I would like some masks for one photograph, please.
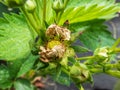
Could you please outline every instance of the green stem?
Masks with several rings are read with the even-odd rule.
[[[89,72],[96,73],[102,73],[104,71],[101,69],[94,68],[89,70],[91,71]]]
[[[38,28],[35,20],[33,16],[26,11],[24,7],[20,8],[20,9],[24,14],[26,18],[28,23],[33,27],[35,31],[39,34]]]
[[[118,67],[117,66],[117,64],[106,64],[105,67],[111,69]]]
[[[44,13],[44,10],[42,8],[44,8],[43,3],[45,2],[42,0],[42,1],[41,0],[35,0],[37,7],[36,7],[36,11],[35,11],[37,15],[36,16],[38,18],[38,21],[39,21],[39,27],[40,27],[40,29],[43,29],[44,30],[45,28],[44,28],[45,27],[45,24],[44,24],[44,19],[45,18],[44,15],[42,13],[44,13],[45,14],[47,12],[45,11],[45,13]],[[43,10],[43,12],[42,11]],[[46,9],[45,9],[46,10]],[[42,15],[41,14],[42,14]],[[45,16],[46,16],[46,15]]]
[[[41,15],[40,11],[41,7],[39,6],[41,5],[40,2],[41,4],[40,0],[35,0],[37,7],[36,8],[36,12],[38,15],[39,17]]]
[[[93,66],[92,67],[90,70],[91,72],[96,73],[106,72],[110,70],[111,69],[116,69],[117,65],[118,64],[106,64],[104,67],[100,65],[88,65],[88,67],[89,67]],[[107,69],[104,71],[103,68]]]
[[[95,57],[93,56],[86,56],[88,57],[84,57],[76,58],[76,60],[81,60],[92,59]]]
[[[58,24],[59,20],[59,16],[61,12],[57,12],[56,10],[56,19],[55,23]]]
[[[117,40],[113,45],[111,48],[111,50],[113,50],[118,46],[120,42],[120,38],[118,39]]]
[[[69,1],[70,0],[65,0],[64,3],[66,9],[67,4]]]
[[[70,74],[69,71],[68,72],[65,68],[61,68],[62,71],[68,75]]]
[[[69,1],[70,0],[65,0],[64,3],[64,9],[58,13],[57,20],[57,24],[60,25],[59,22],[63,12],[64,12],[65,8],[66,8],[67,4]]]
[[[4,1],[1,0],[0,2],[5,5],[7,6]]]
[[[113,51],[113,52],[118,53],[120,53],[120,48],[115,48]]]
[[[120,78],[120,71],[110,70],[105,72],[110,75],[115,77]]]
[[[43,4],[44,2],[43,11],[43,19],[45,22],[46,18],[46,0],[42,0],[44,1]]]
[[[33,16],[36,22],[38,27],[40,26],[41,23],[40,23],[39,19],[36,14],[37,13],[33,12]],[[39,29],[40,28],[38,28],[38,29]]]

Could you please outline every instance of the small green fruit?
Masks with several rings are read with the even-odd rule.
[[[52,49],[54,46],[61,45],[61,43],[59,41],[53,40],[49,42],[48,41],[47,48]]]
[[[62,0],[55,0],[53,4],[53,9],[57,12],[58,12],[64,9],[65,7],[65,6]]]
[[[81,83],[86,81],[89,80],[90,76],[90,73],[87,67],[86,66],[86,65],[78,63],[76,63],[76,64],[72,66],[70,70],[70,74],[73,80],[77,82],[77,83]]]
[[[34,11],[36,7],[36,2],[35,4],[34,0],[27,0],[24,7],[25,7],[26,10],[31,13],[32,12]]]

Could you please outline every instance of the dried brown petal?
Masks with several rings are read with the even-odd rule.
[[[46,35],[50,37],[51,38],[55,38],[56,36],[60,38],[58,39],[65,40],[70,40],[70,34],[71,34],[70,30],[66,29],[68,28],[58,26],[55,24],[53,24],[49,26],[46,32]]]
[[[64,54],[65,50],[65,49],[64,45],[61,44],[59,45],[54,46],[52,49],[47,48],[46,50],[44,47],[40,47],[41,52],[39,52],[40,56],[40,60],[44,62],[48,62],[53,60],[55,58],[62,58]]]

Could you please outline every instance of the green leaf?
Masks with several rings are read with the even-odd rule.
[[[84,32],[80,35],[78,36],[80,40],[83,44],[84,46],[90,50],[95,50],[96,48],[105,47],[103,46],[108,46],[108,47],[113,45],[114,41],[115,41],[112,36],[110,32],[108,31],[106,26],[104,24],[103,26],[103,21],[99,20],[96,20],[92,21],[86,22],[86,26],[88,26]],[[83,28],[85,25],[84,23]],[[77,23],[76,24],[77,26]],[[79,23],[78,24],[79,26]],[[82,29],[82,26],[81,27]]]
[[[46,0],[47,3],[46,3],[46,10],[45,10],[44,4],[45,2],[43,0],[36,0],[37,3],[37,6],[38,8],[37,9],[36,12],[41,21],[41,26],[43,21],[45,20],[47,22],[47,24],[49,24],[49,25],[51,24],[54,23],[54,20],[55,20],[55,11],[52,9],[52,3],[53,3],[53,0]],[[44,10],[47,11],[44,13]],[[43,14],[44,13],[44,14]],[[44,15],[45,14],[45,15]],[[43,26],[42,26],[43,27]]]
[[[6,66],[2,65],[0,67],[0,88],[5,89],[6,88],[10,88],[12,84],[11,77],[10,78],[9,70]]]
[[[109,32],[105,30],[96,30],[98,31],[94,30],[89,30],[87,31],[83,34],[80,36],[80,40],[85,46],[91,50],[96,50],[94,49],[98,48],[106,46],[110,46],[109,47],[113,45],[114,41],[115,41]]]
[[[0,83],[4,83],[5,82],[9,79],[10,79],[9,71],[7,67],[3,65],[1,65],[0,68]]]
[[[81,34],[85,32],[84,31],[89,29],[93,27],[100,28],[98,27],[100,24],[100,27],[103,23],[104,22],[106,21],[102,19],[98,20],[100,19],[96,19],[94,20],[88,21],[76,23],[70,24],[69,28],[73,33],[77,32],[81,32]],[[105,27],[105,26],[104,25],[104,27]]]
[[[58,76],[58,73],[55,73],[55,76],[53,77],[55,81],[63,85],[70,86],[71,81],[70,76],[65,73],[64,73],[62,70]]]
[[[11,78],[14,79],[20,76],[21,76],[29,71],[32,67],[38,57],[39,56],[33,56],[31,53],[28,57],[20,60],[17,60],[8,62],[8,66]]]
[[[10,75],[13,80],[16,78],[17,74],[20,69],[20,68],[22,65],[26,60],[27,59],[19,59],[21,60],[17,60],[8,62],[8,66]]]
[[[77,45],[76,45],[72,46],[72,47],[76,53],[80,53],[89,52],[90,50],[84,47],[79,45],[80,46]]]
[[[18,79],[14,84],[15,90],[34,90],[34,88],[31,83],[27,80],[23,79]]]
[[[63,24],[67,19],[70,23],[74,23],[86,21],[97,19],[109,19],[115,16],[116,15],[114,14],[120,10],[120,6],[114,2],[116,1],[114,0],[96,0],[98,1],[94,0],[79,0],[73,1],[75,0],[69,0],[68,4],[66,8],[62,14],[58,24],[60,25],[64,25]]]
[[[29,29],[25,20],[23,16],[21,15],[14,14],[8,15],[9,14],[4,14],[4,18],[0,18],[0,59],[9,61],[14,60],[26,58],[29,54],[31,50],[29,46],[29,41],[32,40],[32,37],[30,33]]]
[[[76,62],[76,61],[75,57],[68,57],[68,60],[70,65],[74,65]]]
[[[0,83],[0,90],[3,90],[11,87],[12,86],[12,82],[10,81],[6,81],[8,82]]]
[[[19,77],[23,75],[30,70],[33,66],[35,62],[38,57],[39,56],[34,56],[31,54],[27,59],[21,66],[19,71],[17,75],[17,77]]]

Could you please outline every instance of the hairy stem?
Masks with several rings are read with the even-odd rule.
[[[104,71],[101,69],[94,68],[89,70],[91,71],[89,72],[96,73],[102,73]]]
[[[20,9],[24,14],[27,20],[27,21],[30,25],[30,28],[32,25],[32,27],[38,34],[39,36],[40,31],[39,33],[39,29],[37,25],[38,25],[36,21],[34,16],[26,11],[24,7],[20,8]]]
[[[70,74],[69,71],[68,72],[65,68],[61,68],[63,72],[67,74],[68,76]]]
[[[39,19],[34,11],[32,14],[37,24],[39,30],[39,28],[40,24]]]
[[[95,57],[93,56],[86,56],[88,57],[84,57],[76,58],[76,60],[81,60],[92,59]]]
[[[117,40],[113,45],[111,48],[111,50],[113,50],[118,46],[120,42],[120,38],[118,39]]]
[[[118,53],[120,52],[120,48],[115,48],[113,52]]]
[[[105,72],[110,75],[115,77],[120,78],[120,71],[110,70]]]
[[[42,0],[44,1],[43,4],[44,4],[43,7],[43,19],[45,22],[46,18],[46,0]]]

